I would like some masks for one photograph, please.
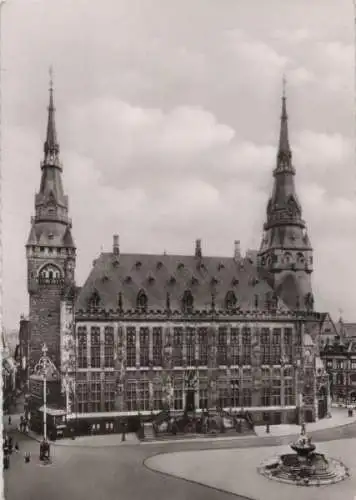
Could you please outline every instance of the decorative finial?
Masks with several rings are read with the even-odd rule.
[[[283,76],[282,83],[283,87],[282,96],[284,100],[286,97],[286,89],[287,81],[286,76],[284,73]]]
[[[50,77],[49,83],[50,87],[49,89],[51,93],[53,90],[53,69],[52,64],[49,68],[49,79]]]

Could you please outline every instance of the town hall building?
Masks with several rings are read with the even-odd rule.
[[[144,416],[168,407],[172,412],[220,408],[233,411],[248,409],[255,423],[261,423],[267,416],[275,423],[314,421],[327,415],[330,402],[327,376],[320,358],[318,341],[323,315],[315,312],[311,278],[313,267],[313,252],[295,187],[295,171],[289,142],[286,98],[283,94],[279,143],[273,177],[273,190],[268,202],[260,249],[243,256],[237,240],[231,255],[221,257],[205,255],[202,241],[197,239],[190,255],[125,253],[125,243],[114,234],[111,252],[104,252],[95,260],[84,284],[79,287],[75,280],[76,259],[75,228],[69,216],[69,201],[63,186],[59,144],[57,139],[53,90],[51,84],[47,129],[39,190],[35,197],[35,210],[26,246],[28,273],[30,347],[29,353],[31,408],[42,405],[42,379],[34,372],[45,342],[56,372],[48,380],[48,404],[66,409],[68,419],[109,422],[139,413]]]

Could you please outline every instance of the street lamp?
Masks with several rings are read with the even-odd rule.
[[[43,437],[44,441],[47,441],[47,379],[49,372],[53,373],[57,373],[57,370],[54,364],[51,360],[47,355],[48,351],[46,344],[43,344],[42,351],[42,355],[34,369],[35,374],[42,376],[43,382]]]

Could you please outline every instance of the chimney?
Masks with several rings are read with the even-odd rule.
[[[235,240],[234,243],[234,259],[235,261],[239,261],[241,259],[241,255],[240,240]]]
[[[120,252],[119,247],[119,235],[114,235],[113,238],[113,254],[116,256],[118,256]]]
[[[196,241],[195,252],[195,257],[200,259],[201,258],[202,258],[201,241],[201,239],[197,239]]]

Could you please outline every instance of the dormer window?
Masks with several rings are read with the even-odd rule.
[[[109,277],[106,275],[105,274],[102,278],[102,282],[104,283],[109,281]]]
[[[192,276],[191,281],[192,285],[196,285],[199,284],[199,280],[194,276]]]
[[[140,290],[137,296],[136,302],[136,306],[139,311],[144,312],[147,310],[147,305],[148,301],[146,293],[142,290]]]
[[[151,274],[149,274],[148,279],[149,284],[153,284],[155,281],[155,277]]]
[[[142,267],[142,263],[141,261],[137,261],[135,264],[136,269],[138,270]]]
[[[225,298],[225,308],[229,311],[231,311],[235,309],[236,307],[237,301],[235,293],[232,291],[228,291]]]
[[[171,276],[169,280],[169,283],[172,285],[176,283],[176,278],[173,276]]]
[[[48,236],[48,237],[51,241],[54,237],[54,234],[53,233],[49,233]]]
[[[129,275],[128,274],[125,278],[125,283],[131,283],[132,281],[132,277]]]
[[[232,286],[237,286],[239,283],[239,281],[235,276],[232,280]]]
[[[220,271],[225,268],[224,264],[220,263],[218,265],[218,271]]]
[[[216,285],[217,285],[219,281],[218,280],[216,277],[213,277],[211,280],[211,285],[215,286]]]
[[[251,287],[252,286],[254,287],[255,286],[259,283],[258,279],[257,279],[254,277],[253,276],[250,280]]]
[[[93,309],[97,309],[100,305],[101,300],[100,297],[99,293],[95,290],[92,294],[89,300],[89,307]]]
[[[184,264],[182,263],[178,263],[177,269],[180,270],[182,270],[184,268]]]
[[[184,293],[182,301],[182,306],[183,312],[188,313],[192,313],[194,305],[194,299],[192,294],[190,290],[186,290]]]
[[[163,263],[161,261],[157,262],[157,266],[156,264],[157,270],[158,270],[162,268],[163,267]]]

